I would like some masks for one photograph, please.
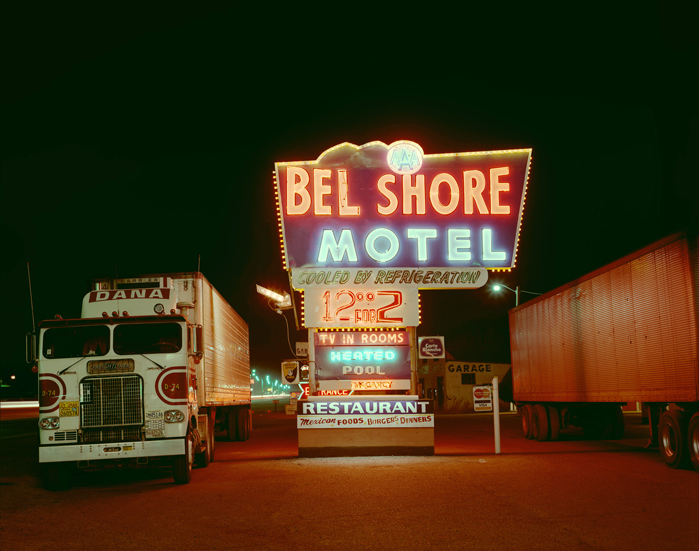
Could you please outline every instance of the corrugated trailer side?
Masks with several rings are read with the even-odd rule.
[[[202,441],[207,443],[207,454],[211,457],[202,459],[207,465],[214,455],[214,435],[216,424],[220,430],[227,430],[229,440],[243,441],[248,439],[251,431],[251,407],[249,326],[200,272],[184,272],[166,275],[172,278],[178,292],[178,306],[198,328],[196,339],[203,354],[196,361],[196,400],[198,407],[197,427]]]
[[[698,239],[696,234],[677,233],[516,308],[509,312],[514,400],[521,406],[524,434],[542,440],[557,436],[557,431],[568,423],[582,426],[594,434],[622,437],[623,417],[617,404],[637,401],[658,405],[656,418],[669,403],[686,412],[674,415],[684,424],[683,416],[695,414],[699,400],[698,307],[699,270]],[[693,424],[687,421],[690,431],[689,448],[699,454],[699,434],[692,436]]]
[[[198,391],[204,391],[204,406],[215,406],[250,404],[251,398],[250,372],[249,335],[248,325],[203,276],[201,280],[201,300],[204,343],[204,356],[202,361],[204,373],[204,388]]]
[[[681,402],[698,400],[699,380],[697,372],[697,306],[692,278],[697,276],[690,260],[688,242],[682,233],[669,238],[509,311],[511,339],[514,398],[521,401],[570,402],[615,402],[638,401]]]
[[[252,429],[251,406],[249,331],[248,325],[218,292],[202,274],[198,273],[196,305],[198,319],[202,327],[204,353],[198,369],[200,417],[212,429],[226,430],[230,441],[244,441],[248,439]],[[214,440],[212,432],[211,437],[212,445]]]

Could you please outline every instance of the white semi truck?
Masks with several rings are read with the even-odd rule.
[[[81,318],[75,319],[57,318],[41,322],[37,335],[30,335],[28,346],[39,374],[39,461],[44,467],[46,487],[55,490],[68,488],[72,468],[98,468],[113,465],[171,465],[175,482],[184,484],[190,482],[193,463],[205,468],[214,457],[216,429],[226,430],[229,440],[246,441],[251,431],[249,333],[247,324],[200,272],[185,273],[154,274],[128,279],[96,279],[83,300]]]

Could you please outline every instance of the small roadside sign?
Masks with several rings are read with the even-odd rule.
[[[418,337],[418,357],[421,359],[441,359],[445,358],[445,353],[444,336],[436,336],[432,337]]]
[[[307,358],[309,354],[309,342],[296,342],[296,346],[295,353],[296,357],[301,358]]]
[[[473,385],[473,396],[474,410],[475,412],[484,411],[492,411],[492,388],[488,385]]]
[[[290,385],[299,383],[300,379],[300,362],[297,360],[286,360],[281,363],[282,378],[284,383]]]

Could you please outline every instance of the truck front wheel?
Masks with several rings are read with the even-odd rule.
[[[189,431],[185,442],[185,454],[175,457],[173,461],[173,477],[176,483],[181,484],[188,484],[191,480],[191,474],[193,462],[193,446],[191,434],[190,435]]]
[[[699,412],[693,414],[688,426],[688,439],[689,457],[695,469],[699,472]]]
[[[667,465],[673,468],[678,468],[684,466],[688,459],[688,450],[686,444],[687,427],[686,416],[684,412],[673,410],[671,411],[666,411],[661,415],[658,427],[659,443],[659,447],[661,454]]]
[[[207,419],[206,428],[206,436],[204,444],[204,450],[200,453],[197,454],[196,459],[197,466],[201,468],[206,468],[213,459],[213,443],[214,433],[210,419]]]

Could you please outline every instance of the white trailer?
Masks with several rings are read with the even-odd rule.
[[[92,468],[120,465],[168,464],[172,466],[175,482],[190,482],[193,463],[205,468],[214,457],[216,425],[226,431],[230,440],[247,441],[251,430],[251,409],[249,339],[248,325],[223,298],[200,272],[168,274],[154,274],[127,279],[95,279],[83,300],[81,318],[75,319],[57,318],[41,322],[38,333],[38,348],[30,347],[39,375],[39,462],[44,465],[47,489],[63,489],[68,486],[71,467]]]

